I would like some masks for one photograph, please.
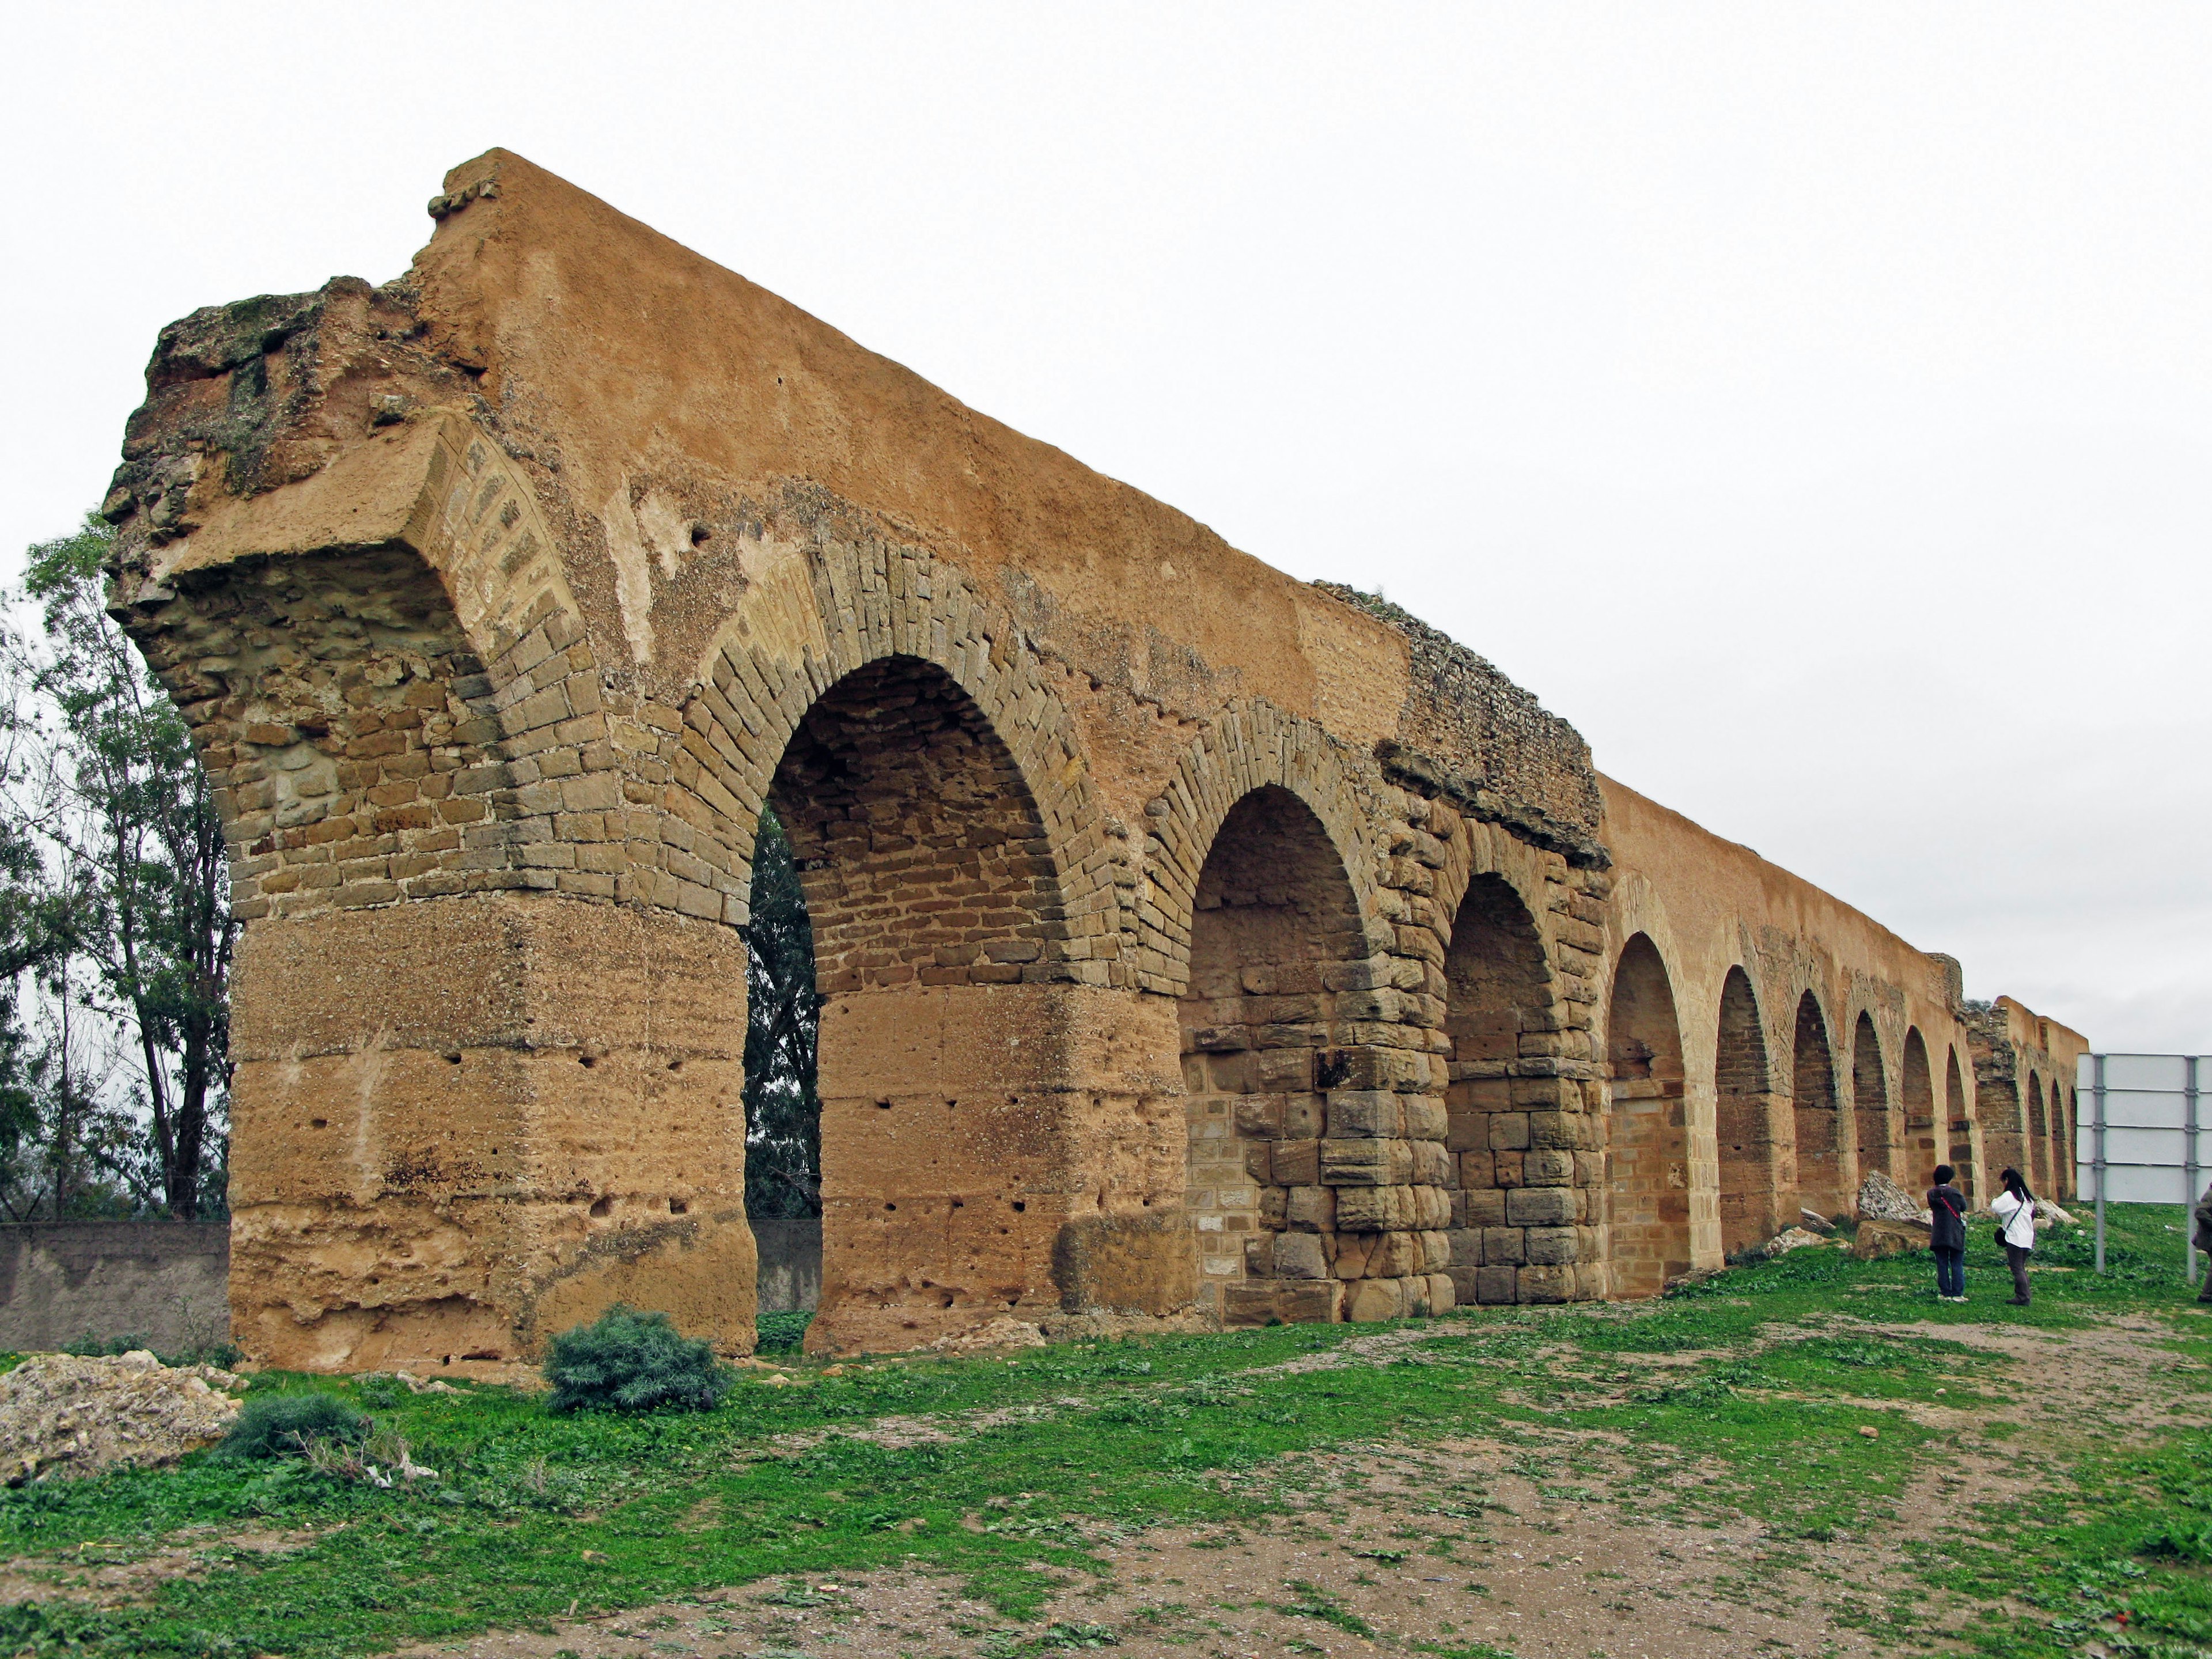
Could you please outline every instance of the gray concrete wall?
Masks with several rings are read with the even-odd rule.
[[[757,1290],[759,1311],[765,1313],[811,1310],[818,1305],[822,1273],[822,1222],[817,1218],[785,1220],[755,1219],[752,1223],[758,1254]]]
[[[103,1341],[134,1336],[167,1354],[228,1340],[229,1331],[228,1295],[228,1231],[227,1224],[88,1222],[0,1224],[0,1352],[53,1351],[88,1334]]]

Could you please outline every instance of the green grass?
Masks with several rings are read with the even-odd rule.
[[[1525,1450],[1529,1470],[1554,1483],[1577,1477],[1561,1431],[1600,1431],[1626,1463],[1599,1495],[1644,1513],[1748,1513],[1786,1540],[1866,1537],[1911,1504],[1955,1505],[1957,1530],[1915,1557],[1932,1604],[1860,1607],[1868,1627],[1905,1651],[1943,1596],[1985,1610],[1975,1639],[2020,1659],[2075,1654],[2093,1632],[2115,1653],[2189,1654],[2212,1644],[2212,1443],[2195,1426],[2130,1444],[2064,1419],[1987,1443],[2042,1467],[2036,1500],[2001,1516],[1935,1486],[1954,1448],[1899,1408],[1936,1399],[1970,1409],[2033,1395],[2035,1375],[1939,1333],[1997,1322],[2062,1336],[2114,1315],[2171,1315],[2172,1363],[2203,1366],[2212,1353],[2212,1323],[2189,1309],[2179,1270],[2178,1208],[2115,1211],[2110,1279],[2087,1272],[2086,1241],[2054,1242],[2033,1309],[2008,1309],[1995,1248],[1972,1247],[1967,1307],[1936,1303],[1926,1258],[1857,1265],[1829,1249],[1729,1272],[1662,1302],[1631,1307],[1483,1311],[1432,1322],[1395,1363],[1282,1374],[1265,1368],[1342,1345],[1361,1328],[1304,1327],[1055,1347],[1018,1358],[853,1366],[794,1389],[745,1381],[713,1413],[633,1417],[550,1414],[539,1397],[489,1387],[416,1396],[392,1382],[336,1384],[438,1477],[386,1490],[317,1474],[301,1462],[243,1463],[199,1455],[173,1468],[0,1492],[0,1548],[11,1556],[125,1560],[179,1536],[211,1547],[203,1574],[163,1584],[143,1604],[104,1610],[58,1600],[0,1610],[0,1652],[167,1656],[355,1654],[649,1603],[750,1581],[804,1581],[908,1562],[953,1571],[1009,1620],[1033,1619],[1052,1586],[1032,1565],[1097,1574],[1096,1546],[1153,1524],[1263,1528],[1315,1482],[1307,1454],[1480,1432]],[[895,1448],[832,1436],[793,1449],[776,1437],[818,1435],[876,1419],[1025,1406],[1042,1410],[953,1442]],[[322,1534],[288,1557],[222,1550],[221,1535],[258,1527]],[[1031,1637],[1048,1648],[1103,1644],[1098,1627],[1065,1625]],[[269,1376],[257,1391],[332,1388],[331,1380]],[[1938,1335],[1881,1335],[1867,1321],[1919,1321]],[[2212,1371],[2180,1370],[2163,1382],[2202,1396]],[[795,1345],[803,1316],[774,1334]],[[1295,1586],[1302,1609],[1326,1598]]]

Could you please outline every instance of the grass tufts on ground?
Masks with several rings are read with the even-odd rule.
[[[274,1527],[307,1540],[289,1554],[234,1553],[115,1606],[55,1596],[0,1608],[0,1650],[41,1656],[356,1655],[532,1626],[749,1583],[799,1588],[898,1565],[951,1573],[1019,1630],[990,1637],[1012,1654],[1105,1644],[1104,1628],[1044,1611],[1054,1583],[1103,1575],[1100,1546],[1168,1525],[1225,1540],[1273,1524],[1311,1489],[1322,1461],[1480,1438],[1506,1446],[1528,1480],[1624,1516],[1751,1518],[1778,1557],[1874,1538],[1934,1504],[1948,1523],[1911,1547],[1914,1594],[1863,1607],[1839,1584],[1837,1620],[1857,1620],[1885,1652],[1928,1653],[1939,1626],[2008,1659],[2059,1659],[2099,1640],[2112,1652],[2201,1652],[2212,1640],[2212,1324],[2185,1298],[2175,1211],[2135,1207],[2115,1215],[2110,1279],[2088,1272],[2080,1238],[2045,1244],[2033,1308],[2014,1309],[1994,1248],[1970,1253],[1969,1304],[1939,1303],[1926,1258],[1856,1264],[1831,1247],[1729,1270],[1665,1300],[1629,1306],[1472,1310],[1359,1346],[1378,1327],[1304,1327],[1066,1345],[1004,1358],[796,1366],[797,1388],[738,1380],[698,1412],[548,1412],[543,1395],[488,1386],[417,1395],[377,1379],[312,1385],[370,1411],[435,1474],[380,1487],[300,1462],[193,1456],[173,1468],[0,1491],[0,1549],[33,1565]],[[2123,1433],[2050,1389],[2037,1357],[2118,1338],[2148,1346],[2171,1427]],[[1995,1508],[1946,1473],[1964,1453],[2033,1474],[2027,1498]],[[1310,1588],[1284,1591],[1302,1617],[1350,1635],[1356,1615]],[[1375,1571],[1412,1571],[1424,1555],[1411,1541],[1370,1547]],[[310,1400],[306,1379],[263,1377],[252,1405]],[[1571,1444],[1604,1447],[1607,1473],[1578,1468]],[[1476,1528],[1484,1504],[1438,1500]],[[886,1419],[931,1434],[878,1432]]]

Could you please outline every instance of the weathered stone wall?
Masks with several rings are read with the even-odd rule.
[[[0,1351],[23,1352],[55,1350],[88,1336],[102,1342],[134,1338],[166,1354],[220,1344],[229,1338],[226,1291],[228,1239],[224,1224],[66,1222],[0,1225]]]
[[[495,151],[448,176],[433,239],[403,280],[210,309],[163,331],[106,512],[122,530],[113,605],[194,726],[229,830],[240,916],[233,1297],[239,1340],[267,1362],[327,1369],[443,1363],[496,1375],[614,1298],[662,1307],[732,1350],[750,1343],[755,1247],[743,1212],[744,938],[754,834],[769,804],[789,829],[817,936],[824,1214],[818,1347],[910,1347],[999,1317],[1353,1318],[1645,1291],[1792,1216],[1802,1188],[1832,1206],[1920,1133],[1891,1073],[1909,1028],[1948,1054],[1963,1042],[1940,972],[1862,916],[1599,779],[1580,737],[1472,653],[1378,599],[1294,582],[1170,509],[997,423],[519,158]],[[1726,1069],[1718,1053],[1723,978],[1741,979]]]
[[[1997,1191],[1997,1177],[2007,1166],[2019,1170],[2037,1194],[2062,1202],[2076,1196],[2077,1063],[2089,1048],[2081,1035],[2035,1013],[2008,997],[1991,1003],[1965,1004],[1964,1012],[1975,1091],[1984,1104],[1982,1115],[1986,1163],[1985,1199]]]

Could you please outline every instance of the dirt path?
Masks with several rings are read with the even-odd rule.
[[[745,1587],[693,1601],[404,1651],[406,1658],[550,1659],[698,1655],[764,1659],[950,1659],[1112,1646],[1130,1659],[1238,1659],[1246,1655],[1366,1656],[1384,1646],[1480,1656],[1486,1645],[1527,1659],[1768,1659],[1779,1656],[1923,1655],[1959,1648],[1943,1627],[1889,1625],[1893,1607],[1929,1611],[1910,1570],[1910,1548],[1973,1506],[2028,1490],[2043,1473],[2035,1444],[2091,1416],[2109,1432],[2145,1433],[2202,1417],[2212,1402],[2166,1379],[2191,1366],[2161,1346],[2169,1330],[2149,1318],[2117,1319],[2059,1335],[2021,1328],[1933,1325],[1872,1305],[1828,1327],[1864,1336],[1942,1337],[2003,1358],[2006,1405],[1968,1410],[1922,1401],[1859,1401],[1959,1437],[1917,1503],[1871,1534],[1813,1543],[1783,1539],[1701,1490],[1722,1474],[1675,1460],[1657,1496],[1624,1499],[1636,1476],[1650,1482],[1652,1450],[1589,1433],[1370,1446],[1299,1457],[1253,1475],[1278,1506],[1271,1524],[1240,1533],[1159,1528],[1101,1547],[1099,1575],[1040,1571],[1047,1609],[1019,1627],[961,1593],[957,1576],[915,1570]],[[1419,1339],[1394,1332],[1328,1356],[1333,1364],[1385,1364]],[[1689,1355],[1608,1355],[1607,1364],[1659,1373],[1681,1367]],[[1992,1420],[2016,1423],[2022,1438],[2002,1449],[1982,1438]]]

